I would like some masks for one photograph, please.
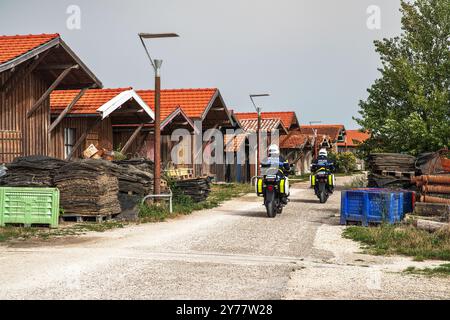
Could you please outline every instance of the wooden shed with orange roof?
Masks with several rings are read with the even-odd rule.
[[[319,135],[326,136],[330,138],[332,142],[330,149],[335,152],[339,151],[338,150],[338,143],[345,141],[346,130],[344,125],[340,124],[317,124],[313,125],[301,125],[300,129],[301,133],[315,135]]]
[[[51,96],[51,112],[53,123],[50,129],[51,135],[51,141],[56,157],[66,159],[80,157],[83,150],[92,144],[98,148],[110,150],[118,150],[125,154],[133,145],[143,143],[151,128],[154,120],[154,113],[150,108],[132,88],[115,88],[113,89],[91,89],[84,92],[81,98],[76,98],[83,92],[79,90],[58,90],[53,92]],[[125,140],[115,141],[115,131],[126,130],[131,130],[132,134]]]
[[[338,143],[338,151],[341,152],[355,152],[359,145],[360,145],[370,138],[370,133],[359,130],[346,130],[346,135],[344,141]]]
[[[68,90],[73,89],[101,88],[102,84],[61,38],[59,34],[42,34],[34,35],[0,36],[0,163],[11,162],[15,157],[30,155],[55,155],[55,150],[51,147],[49,130],[51,126],[50,109],[50,94],[56,89]]]
[[[279,112],[261,112],[261,119],[280,119],[285,128],[289,131],[298,130],[300,126],[295,112],[291,111],[283,111]],[[234,115],[239,120],[258,119],[258,114],[255,112],[235,112]]]
[[[201,135],[210,129],[216,129],[225,133],[225,130],[236,126],[218,88],[190,88],[188,89],[165,89],[161,90],[161,116],[162,124],[170,119],[171,115],[183,115],[197,124],[196,128]],[[196,139],[191,136],[191,145],[185,148],[191,150],[192,154],[191,164],[183,165],[192,168],[195,176],[206,175],[212,175],[219,181],[225,181],[225,164],[216,164],[208,165],[203,160],[203,152],[208,152],[208,146],[211,141],[202,142],[201,152],[196,153]],[[171,150],[178,142],[171,141],[171,135],[172,129],[162,133],[161,139],[162,143],[162,160],[164,165],[168,165],[173,159],[171,159]],[[154,105],[154,90],[138,90],[136,91],[152,109]],[[138,152],[144,152],[142,149]]]

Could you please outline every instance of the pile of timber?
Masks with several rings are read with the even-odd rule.
[[[411,186],[410,179],[415,173],[415,157],[409,155],[390,153],[378,153],[369,155],[368,162],[368,167],[370,172],[368,177],[369,183],[369,187],[377,187],[381,188],[390,187],[394,187],[407,188]]]
[[[11,163],[6,165],[7,170],[5,175],[0,178],[0,185],[14,187],[52,187],[55,185],[53,180],[57,171],[69,162],[66,161],[44,156],[28,156],[26,157],[18,157]]]
[[[122,211],[118,198],[119,184],[117,178],[109,173],[108,169],[98,161],[93,160],[91,161],[80,161],[72,162],[60,168],[57,173],[54,179],[56,186],[60,191],[60,204],[64,211],[64,215],[85,216],[106,216],[118,214]]]
[[[209,178],[196,178],[194,179],[179,180],[174,183],[175,189],[182,194],[190,197],[196,202],[200,202],[206,200],[211,190]]]
[[[450,204],[450,174],[443,174],[441,175],[424,175],[411,178],[412,183],[416,184],[416,185],[421,192],[420,202],[435,203]]]

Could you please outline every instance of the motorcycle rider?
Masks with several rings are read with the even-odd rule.
[[[336,172],[335,171],[335,167],[333,162],[329,161],[328,157],[328,153],[326,149],[322,148],[319,152],[319,156],[312,163],[311,168],[311,172],[314,173],[323,168],[324,168],[328,170],[332,173]],[[333,193],[334,189],[334,185],[330,187],[330,192]]]
[[[279,148],[276,144],[271,144],[268,149],[268,158],[262,162],[262,168],[274,168],[278,169],[276,174],[279,178],[283,178],[288,177],[291,169],[289,162],[281,156]],[[281,200],[284,204],[288,204],[288,198],[289,194],[283,196]]]
[[[313,160],[311,167],[311,172],[314,172],[321,168],[325,168],[334,173],[335,169],[334,163],[328,160],[328,153],[326,149],[322,147],[319,152],[317,159]]]

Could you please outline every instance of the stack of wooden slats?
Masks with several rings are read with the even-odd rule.
[[[121,209],[118,197],[119,186],[117,178],[109,172],[107,168],[98,161],[76,161],[68,164],[59,169],[54,179],[56,186],[60,191],[60,203],[65,215],[96,216],[114,215],[120,213]]]
[[[200,202],[206,200],[211,190],[209,178],[197,178],[195,179],[178,180],[174,184],[176,190],[182,194],[190,197],[196,202]]]
[[[66,161],[43,156],[29,156],[27,157],[18,157],[11,163],[6,165],[7,168],[6,175],[0,178],[0,185],[3,185],[13,187],[51,187],[55,185],[53,179],[57,170],[68,163]]]
[[[369,182],[369,187],[400,187],[405,188],[411,186],[410,179],[415,173],[415,157],[409,155],[390,153],[378,153],[369,155],[368,164],[370,173],[368,178]]]

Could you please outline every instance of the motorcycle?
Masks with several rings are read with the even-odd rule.
[[[258,196],[264,197],[264,204],[266,208],[267,216],[270,218],[275,218],[277,214],[281,214],[288,201],[289,189],[289,180],[287,177],[281,176],[277,173],[278,169],[271,168],[266,170],[262,177],[257,177],[256,188],[256,192]]]
[[[319,169],[311,176],[310,175],[311,185],[314,189],[316,195],[319,199],[321,203],[326,203],[329,197],[333,193],[335,182],[335,178],[332,172],[328,169],[323,167]]]

